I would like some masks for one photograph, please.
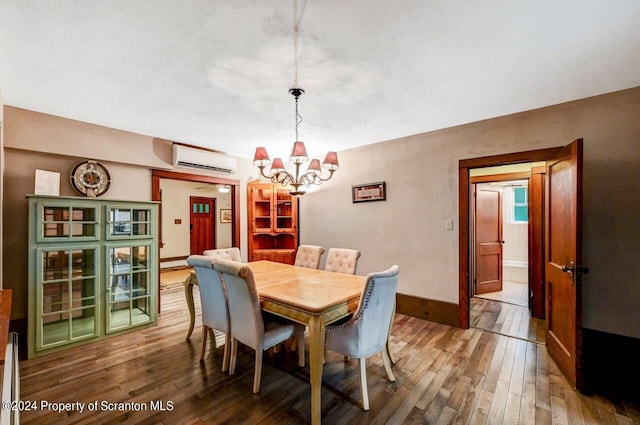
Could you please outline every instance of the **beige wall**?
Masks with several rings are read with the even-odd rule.
[[[584,198],[583,241],[584,263],[591,271],[584,279],[583,293],[584,327],[640,338],[640,228],[637,224],[640,207],[640,112],[640,87],[629,90],[428,133],[421,134],[340,152],[341,168],[331,180],[312,193],[305,195],[300,204],[300,243],[355,248],[363,251],[357,273],[362,274],[399,264],[401,268],[399,293],[458,303],[458,160],[564,145],[577,138],[584,138]],[[387,201],[353,204],[351,198],[351,185],[379,181],[387,182]],[[454,219],[454,230],[445,230],[445,219]]]
[[[127,162],[128,164],[159,168],[172,168],[172,142],[170,141],[82,122],[8,106],[4,108],[6,119],[11,125],[6,128],[5,141],[5,147],[77,157],[84,157],[100,161]]]
[[[527,223],[519,223],[503,222],[503,238],[504,242],[503,251],[503,260],[506,265],[526,266],[528,262],[528,227]]]

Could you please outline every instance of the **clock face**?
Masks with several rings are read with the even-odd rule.
[[[110,183],[110,176],[106,168],[98,162],[89,160],[78,164],[74,167],[71,173],[71,183],[75,190],[84,195],[90,197],[96,197],[102,195],[109,189]]]

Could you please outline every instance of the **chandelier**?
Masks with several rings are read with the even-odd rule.
[[[295,109],[296,119],[295,126],[296,138],[289,159],[295,166],[295,174],[289,173],[285,168],[281,158],[274,158],[272,162],[265,147],[258,147],[255,152],[253,164],[258,167],[262,176],[270,180],[274,183],[294,187],[290,192],[293,195],[303,195],[307,192],[300,187],[309,187],[312,185],[319,185],[323,182],[328,180],[332,177],[334,172],[339,169],[337,153],[332,151],[328,152],[323,162],[322,167],[329,172],[328,177],[324,178],[319,159],[312,159],[304,173],[301,172],[301,165],[309,160],[304,143],[298,140],[298,126],[302,120],[298,110],[298,101],[300,96],[305,93],[303,89],[299,87],[291,87],[288,92],[295,97]],[[265,174],[265,167],[271,164],[270,170],[270,174]]]

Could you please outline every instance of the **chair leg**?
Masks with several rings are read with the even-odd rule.
[[[231,340],[230,354],[229,375],[233,375],[235,371],[237,352],[237,341],[236,339],[232,337]]]
[[[298,361],[298,363],[300,367],[304,367],[305,365],[305,352],[304,337],[304,333],[299,333],[294,341],[297,343]]]
[[[391,332],[395,319],[396,306],[394,302],[394,306],[390,322],[388,334],[385,349],[388,355],[391,364],[396,364],[396,360],[391,349],[390,343],[391,333]]]
[[[388,338],[384,349],[385,350],[388,356],[391,363],[392,364],[396,364],[397,361],[396,360],[391,349],[390,342],[390,341]]]
[[[230,339],[230,334],[226,332],[225,337],[225,344],[223,354],[222,372],[226,372],[229,368],[230,346],[231,342]]]
[[[255,369],[254,376],[253,393],[258,393],[260,388],[261,375],[262,365],[263,351],[259,348],[255,350]]]
[[[385,347],[381,351],[383,362],[388,377],[391,382],[395,382],[395,378],[391,368],[391,364],[388,353],[387,352]]]
[[[209,329],[206,325],[202,327],[203,332],[202,343],[200,359],[202,362],[204,359],[206,350],[207,340],[209,333]]]
[[[366,357],[361,357],[363,358],[359,358],[360,372],[360,377],[361,389],[363,401],[363,410],[368,411],[369,409],[368,391],[367,387],[366,368]]]

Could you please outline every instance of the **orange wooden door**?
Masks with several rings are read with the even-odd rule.
[[[475,290],[477,295],[502,290],[502,209],[501,192],[498,190],[485,188],[475,185],[475,274]]]
[[[215,238],[215,211],[216,209],[215,198],[195,197],[190,197],[190,254],[202,255],[204,250],[212,249],[216,249]]]
[[[546,207],[547,221],[545,246],[546,256],[546,284],[545,291],[547,295],[547,333],[546,340],[547,350],[567,379],[574,387],[579,388],[583,385],[580,370],[581,334],[581,281],[583,272],[587,272],[582,266],[581,238],[582,194],[582,140],[579,139],[567,146],[552,160],[547,163],[547,198]]]

